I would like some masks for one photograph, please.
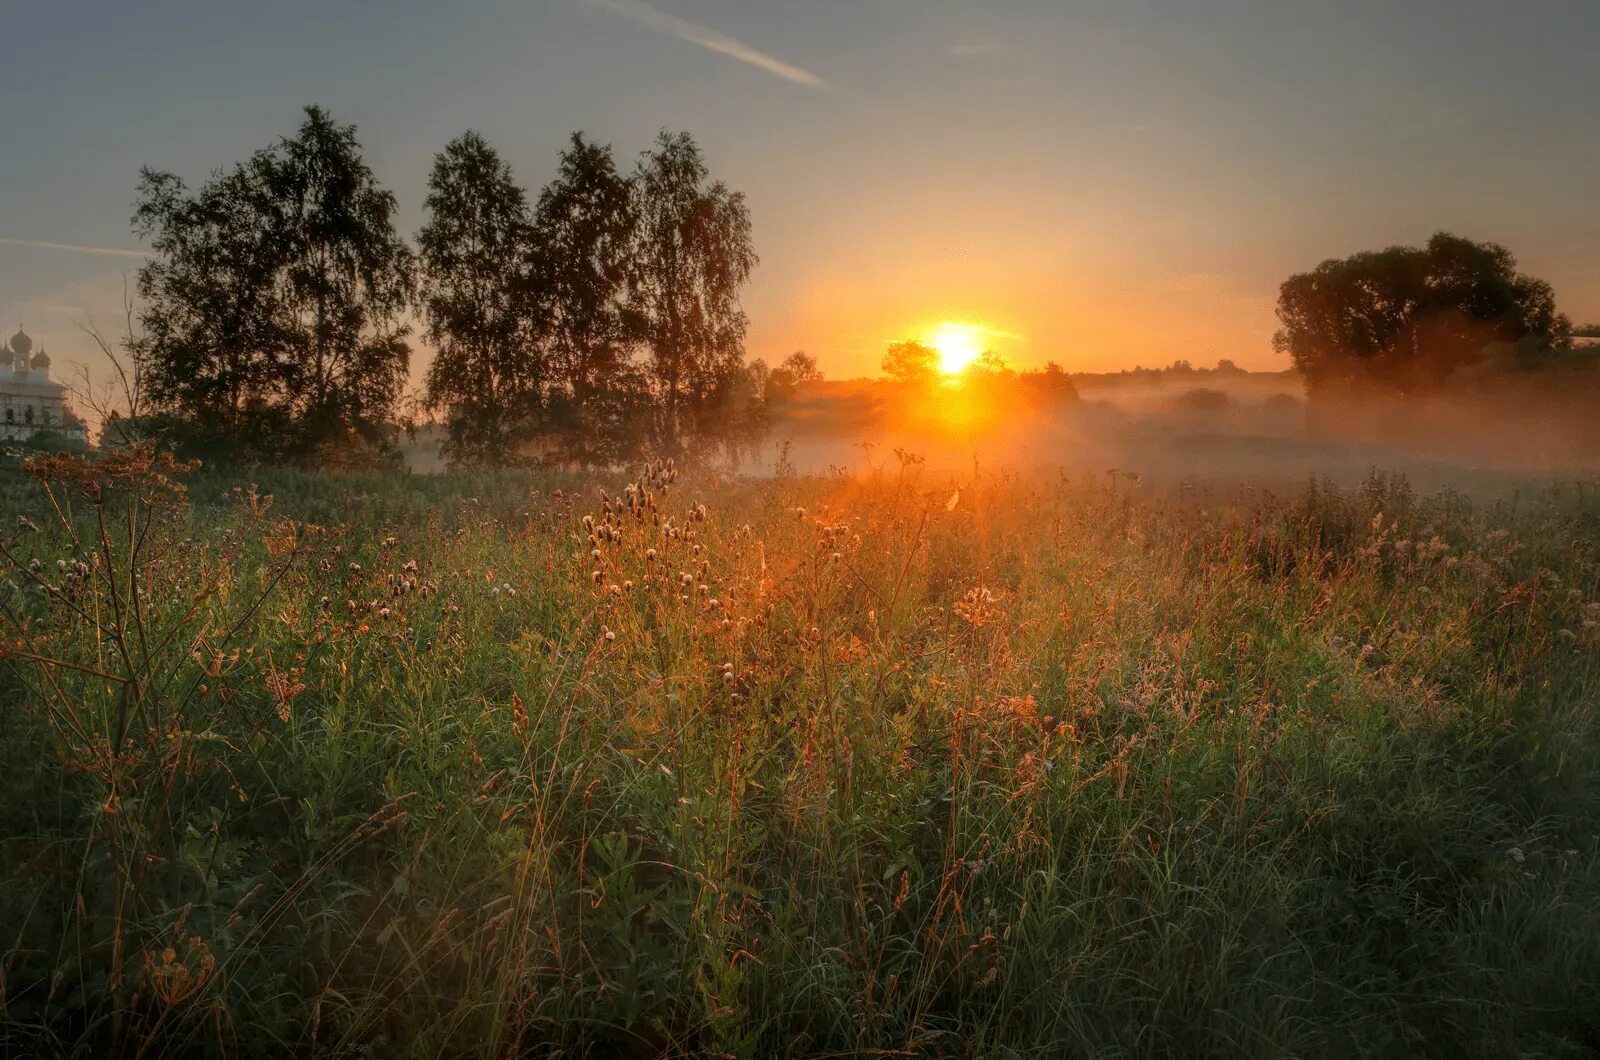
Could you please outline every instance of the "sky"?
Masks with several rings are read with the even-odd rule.
[[[875,374],[885,346],[951,321],[980,327],[1008,361],[1088,371],[1224,358],[1261,370],[1288,366],[1271,348],[1277,284],[1327,258],[1426,238],[1438,229],[1507,245],[1576,321],[1600,320],[1600,2],[1154,0],[760,0],[274,0],[0,0],[0,329],[23,325],[62,364],[96,365],[82,322],[118,329],[124,289],[142,260],[128,221],[140,166],[171,170],[192,183],[296,128],[303,105],[317,102],[357,128],[371,165],[400,200],[402,233],[415,234],[432,154],[469,127],[492,140],[531,192],[550,180],[569,132],[582,129],[629,161],[664,128],[694,133],[715,176],[747,195],[760,262],[745,295],[751,355],[773,360],[806,349],[831,378]]]

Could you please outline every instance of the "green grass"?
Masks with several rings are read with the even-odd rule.
[[[1496,500],[1414,495],[1403,481],[1375,476],[1358,490],[1313,483],[1291,497],[1217,487],[1159,492],[1120,476],[941,478],[914,468],[865,478],[680,479],[629,508],[622,480],[524,473],[430,478],[269,475],[270,510],[210,471],[192,477],[192,504],[142,505],[156,472],[129,467],[95,505],[78,495],[65,527],[35,483],[0,481],[7,554],[0,722],[0,1019],[13,1054],[168,1055],[1588,1056],[1600,1047],[1600,500],[1576,485]],[[60,465],[82,492],[107,478]]]

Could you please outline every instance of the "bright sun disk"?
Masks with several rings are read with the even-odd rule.
[[[972,328],[951,324],[941,324],[930,340],[930,344],[939,355],[939,370],[944,374],[950,376],[958,375],[977,359],[981,352],[978,337]]]

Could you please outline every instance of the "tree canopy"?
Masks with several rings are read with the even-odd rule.
[[[532,428],[549,368],[537,338],[543,317],[534,286],[528,281],[534,246],[532,217],[525,194],[493,147],[479,133],[467,132],[449,143],[436,157],[425,205],[428,219],[418,235],[422,279],[420,300],[435,358],[427,374],[427,402],[448,411],[446,456],[453,463],[509,464]]]
[[[1567,342],[1571,325],[1556,311],[1553,292],[1546,282],[1517,272],[1515,258],[1503,247],[1438,233],[1422,248],[1401,246],[1325,261],[1312,271],[1292,276],[1280,288],[1277,312],[1281,327],[1274,339],[1275,349],[1289,353],[1313,390],[1342,382],[1370,380],[1409,394],[1434,389],[1459,368],[1476,363],[1491,344],[1558,345]]]
[[[801,385],[822,382],[823,375],[814,357],[802,351],[797,351],[787,357],[774,369],[767,373],[762,383],[762,389],[768,400],[785,401],[792,397],[796,389]]]
[[[924,386],[932,383],[938,375],[939,354],[933,347],[916,341],[903,341],[889,345],[882,363],[882,370],[890,380],[908,386]]]
[[[133,223],[157,253],[139,274],[143,336],[134,346],[154,409],[179,420],[191,437],[260,458],[287,458],[325,463],[369,458],[389,448],[385,432],[405,381],[410,356],[402,314],[412,300],[412,254],[393,229],[394,200],[363,160],[353,126],[337,125],[321,107],[307,107],[299,131],[213,177],[192,194],[175,175],[144,170]]]
[[[742,363],[747,320],[737,296],[757,262],[751,236],[751,224],[743,195],[711,180],[699,147],[687,133],[660,133],[654,149],[645,153],[632,180],[635,223],[632,251],[633,271],[628,306],[649,354],[650,381],[656,398],[656,443],[667,453],[681,452],[687,438],[715,430],[715,415],[725,406]]]
[[[761,425],[765,378],[743,365],[747,322],[738,297],[757,261],[744,197],[711,177],[699,147],[688,133],[662,133],[631,174],[619,173],[610,148],[573,134],[554,179],[532,202],[492,145],[475,131],[456,137],[435,158],[415,254],[394,231],[395,200],[366,165],[353,126],[339,125],[320,107],[308,107],[298,131],[191,189],[171,173],[144,171],[133,223],[156,253],[139,275],[143,334],[134,347],[153,411],[175,427],[176,438],[232,459],[284,459],[326,465],[389,455],[409,362],[407,310],[417,310],[436,354],[426,376],[425,406],[444,415],[452,464],[505,464],[535,456],[612,463],[650,449],[680,455],[691,445],[742,447]],[[786,371],[814,374],[815,363],[791,360]]]

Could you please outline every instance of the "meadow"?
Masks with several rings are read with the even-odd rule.
[[[739,478],[652,463],[631,476],[528,471],[430,476],[184,471],[135,448],[93,463],[52,455],[0,477],[0,621],[0,1043],[10,1055],[1593,1056],[1600,1043],[1600,495],[1583,483],[1538,482],[1490,495],[1419,493],[1395,475],[1275,490],[1210,480],[1157,485],[1126,471],[937,472],[907,452],[872,473]]]

